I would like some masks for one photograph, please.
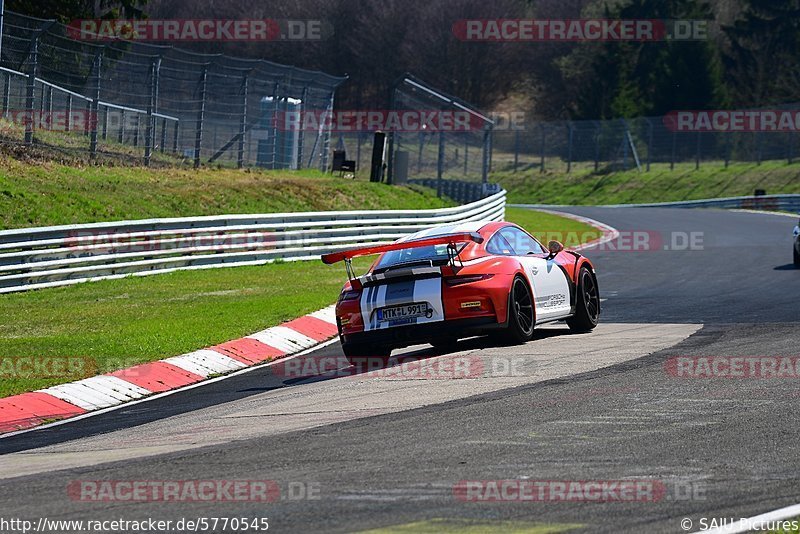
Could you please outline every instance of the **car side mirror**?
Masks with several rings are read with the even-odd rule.
[[[560,252],[564,249],[563,244],[558,241],[553,240],[548,243],[549,258],[553,258]]]

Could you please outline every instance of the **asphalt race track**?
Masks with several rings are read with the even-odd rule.
[[[701,518],[742,518],[798,503],[800,440],[798,378],[682,378],[667,371],[671,357],[800,356],[800,272],[791,265],[791,230],[797,220],[777,215],[706,210],[584,208],[564,209],[605,222],[623,233],[617,242],[587,252],[598,268],[603,309],[600,327],[592,334],[571,335],[564,325],[549,326],[524,347],[496,347],[481,339],[464,340],[453,353],[438,354],[419,346],[402,352],[420,360],[358,376],[344,370],[305,378],[289,367],[264,367],[211,384],[67,424],[0,439],[0,516],[33,519],[171,519],[207,517],[268,517],[271,532],[353,532],[404,525],[454,531],[470,524],[502,530],[539,524],[582,525],[591,532],[682,532],[681,518],[690,518],[697,529]],[[82,502],[67,490],[78,481],[274,480],[282,492],[276,502]],[[453,488],[461,481],[519,480],[542,481],[651,481],[664,491],[657,499],[598,502],[554,500],[515,502],[476,502],[459,498]],[[336,342],[303,357],[309,363],[335,361],[342,353]],[[468,362],[466,375],[458,375],[447,362]],[[629,249],[644,236],[647,250]],[[695,233],[692,248],[685,239]]]

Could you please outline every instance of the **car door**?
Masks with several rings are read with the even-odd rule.
[[[571,310],[570,285],[565,272],[554,259],[548,259],[549,253],[530,235],[515,227],[507,227],[500,231],[502,236],[511,246],[525,268],[533,287],[537,323],[568,316]]]

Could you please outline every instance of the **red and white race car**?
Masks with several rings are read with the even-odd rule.
[[[344,353],[352,363],[367,357],[388,358],[392,349],[420,343],[429,343],[442,348],[451,346],[460,338],[484,334],[496,335],[508,342],[523,343],[531,339],[535,325],[564,319],[572,330],[586,332],[597,326],[600,312],[600,299],[594,267],[590,261],[579,253],[563,249],[561,243],[552,240],[546,249],[539,241],[515,224],[483,221],[436,227],[409,235],[391,244],[370,246],[323,255],[322,259],[327,265],[345,260],[349,280],[344,286],[336,306],[337,325]],[[372,254],[381,254],[363,276],[355,277],[351,263],[351,258]]]

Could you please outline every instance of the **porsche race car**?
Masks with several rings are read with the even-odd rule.
[[[451,347],[459,338],[488,334],[512,343],[523,343],[533,338],[534,326],[564,319],[572,330],[582,332],[590,331],[599,323],[600,299],[595,270],[589,259],[576,252],[567,250],[558,241],[551,241],[546,248],[534,237],[514,223],[485,221],[435,227],[409,235],[391,244],[370,246],[326,254],[321,259],[327,264],[346,262],[348,277],[335,306],[340,340],[345,354],[352,363],[366,357],[388,359],[392,349],[428,342],[439,348]],[[380,254],[364,276],[355,276],[351,263],[353,257]]]

